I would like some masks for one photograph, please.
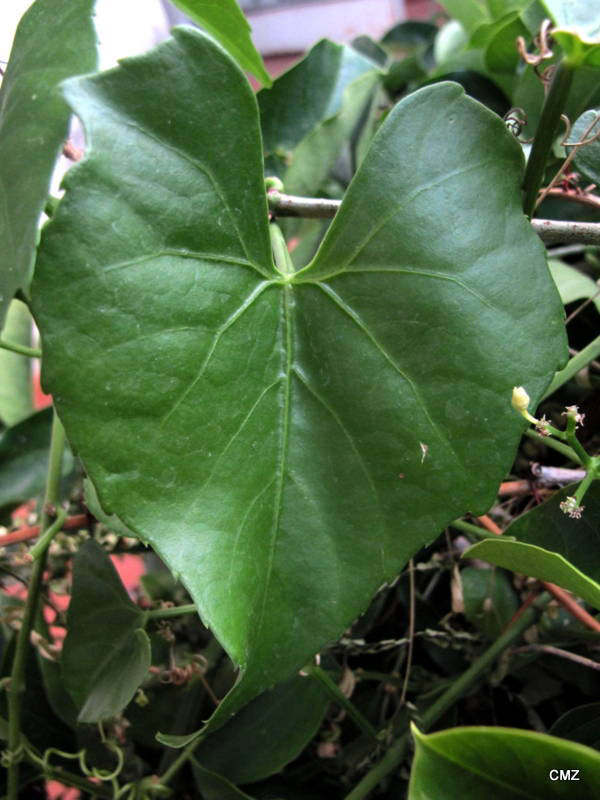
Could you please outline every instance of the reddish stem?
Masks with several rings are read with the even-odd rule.
[[[39,534],[41,525],[36,526],[24,527],[0,537],[0,547],[3,547],[36,538]],[[75,515],[66,519],[63,524],[63,529],[73,529],[82,527],[86,525],[88,518],[86,514]]]

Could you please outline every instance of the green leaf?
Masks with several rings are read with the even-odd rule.
[[[194,775],[196,783],[202,794],[203,800],[252,800],[252,798],[232,784],[227,778],[203,768],[192,758],[194,765]]]
[[[344,107],[345,93],[355,81],[368,74],[377,74],[377,65],[350,47],[323,39],[315,45],[304,58],[276,80],[271,90],[263,90],[257,95],[260,111],[265,153],[274,163],[277,173],[284,177],[286,169],[294,155],[295,148],[323,123],[339,114]]]
[[[464,604],[464,616],[490,639],[495,639],[501,634],[517,610],[519,605],[517,596],[510,580],[506,573],[497,569],[483,569],[471,567],[466,567],[460,571]]]
[[[145,616],[143,611],[130,600],[109,557],[95,541],[89,539],[79,550],[74,561],[72,597],[68,613],[68,631],[62,653],[62,671],[64,683],[79,708],[79,722],[97,722],[120,713],[131,699],[147,673],[150,665],[150,642],[143,629]]]
[[[519,541],[538,546],[561,555],[589,577],[600,584],[600,480],[594,480],[585,494],[584,503],[585,508],[581,519],[574,520],[565,515],[560,509],[560,503],[575,492],[577,486],[573,484],[562,489],[545,502],[519,517],[506,529],[506,534],[514,537]]]
[[[182,11],[214,37],[231,55],[243,69],[253,74],[264,86],[268,87],[272,86],[272,79],[266,70],[261,56],[254,46],[251,37],[251,27],[239,6],[236,0],[172,0],[173,4],[179,7]]]
[[[541,0],[556,25],[552,30],[552,37],[562,48],[566,56],[574,66],[579,67],[585,66],[600,67],[600,10],[597,4],[588,0]]]
[[[499,537],[498,539],[483,541],[466,550],[462,557],[480,559],[529,576],[554,583],[572,592],[600,610],[600,584],[593,580],[574,566],[561,555],[531,544],[513,541],[506,541]],[[577,533],[577,520],[570,520],[573,524],[573,534]]]
[[[256,101],[244,77],[224,51],[199,32],[179,29],[172,41],[103,75],[70,82],[67,92],[87,128],[88,156],[68,174],[66,196],[45,232],[34,287],[34,309],[44,340],[44,380],[107,513],[116,513],[127,527],[148,541],[188,588],[203,617],[242,672],[241,680],[215,711],[214,726],[265,689],[290,675],[356,618],[382,583],[393,578],[412,554],[460,514],[487,510],[513,457],[524,425],[509,404],[513,385],[525,384],[535,404],[565,356],[563,309],[545,264],[544,249],[521,212],[522,152],[499,118],[466,97],[456,85],[442,84],[416,92],[394,108],[378,132],[313,262],[298,274],[283,274],[272,266]]]
[[[195,758],[203,767],[226,776],[233,784],[244,784],[258,781],[278,772],[287,764],[299,755],[316,733],[321,723],[330,699],[320,685],[310,678],[297,676],[262,694],[243,709],[223,727],[206,738],[195,751]],[[245,758],[239,759],[242,751]]]
[[[588,800],[600,793],[600,754],[587,747],[543,734],[511,728],[461,727],[428,735],[422,734],[413,726],[416,749],[412,768],[408,800],[456,800],[477,800],[492,795],[497,800],[552,800],[557,797],[569,800]],[[560,770],[573,770],[573,780],[560,780]]]
[[[56,90],[62,80],[76,74],[92,71],[96,65],[95,34],[91,18],[94,0],[37,0],[25,14],[18,26],[9,61],[0,90],[0,246],[0,330],[3,325],[10,301],[19,289],[28,290],[38,236],[38,222],[44,207],[54,165],[61,144],[67,133],[69,109]]]
[[[0,434],[0,511],[7,512],[42,492],[45,487],[52,415],[51,409],[47,409],[31,416]],[[73,459],[69,451],[63,460],[62,473],[64,478],[70,475],[73,469]]]
[[[564,713],[550,728],[549,733],[554,736],[571,740],[598,749],[600,745],[600,701],[580,706]]]
[[[410,20],[398,24],[388,30],[381,40],[381,44],[393,48],[414,48],[428,45],[432,42],[438,31],[438,27],[431,23],[422,21]]]
[[[304,196],[313,196],[325,181],[329,172],[341,150],[345,141],[349,138],[367,105],[380,79],[379,72],[372,70],[353,81],[344,91],[339,111],[321,123],[302,140],[295,149],[290,164],[283,177],[285,188],[288,193]]]
[[[479,0],[441,0],[441,4],[446,10],[451,17],[458,21],[469,34],[480,25],[489,22],[490,18],[486,6]]]
[[[596,110],[588,110],[578,118],[573,126],[569,136],[569,142],[589,141],[588,143],[579,146],[573,160],[575,168],[595,184],[600,185],[600,138],[593,139],[600,136],[600,113]],[[573,148],[567,148],[568,153]]]
[[[576,268],[557,260],[549,259],[548,264],[550,271],[559,291],[562,302],[566,305],[575,301],[595,297],[594,304],[600,313],[600,297],[598,294],[600,290],[600,286],[587,275]]]
[[[33,403],[31,361],[29,357],[25,356],[0,348],[0,420],[7,426],[15,425],[33,412]],[[9,307],[4,328],[3,337],[9,342],[26,346],[30,346],[31,342],[32,322],[31,316],[25,304],[18,300],[13,300]]]

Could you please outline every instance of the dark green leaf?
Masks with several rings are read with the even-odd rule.
[[[567,486],[556,493],[548,500],[515,520],[506,530],[506,534],[514,537],[519,541],[545,548],[561,555],[593,580],[600,583],[600,479],[592,482],[583,501],[585,509],[580,519],[571,519],[560,510],[560,503],[575,493],[576,485]]]
[[[500,538],[483,541],[468,549],[462,557],[477,558],[519,573],[554,583],[572,592],[588,602],[596,608],[600,609],[600,585],[574,566],[561,555],[531,544],[506,540]],[[573,533],[577,534],[577,523],[581,520],[571,520]]]
[[[240,705],[294,672],[363,610],[372,594],[425,542],[461,513],[487,510],[513,457],[523,426],[509,403],[513,385],[525,384],[535,404],[565,355],[563,309],[545,264],[544,249],[521,212],[522,152],[500,119],[447,83],[416,92],[396,107],[379,130],[313,263],[293,276],[276,271],[271,260],[256,101],[235,63],[209,39],[196,31],[177,30],[174,40],[101,76],[71,82],[67,94],[85,123],[90,155],[69,174],[67,193],[45,233],[34,289],[35,314],[43,333],[46,383],[107,513],[116,513],[133,532],[148,539],[189,590],[202,615],[244,675],[217,709],[213,724],[221,723]]]
[[[495,800],[549,800],[562,797],[566,800],[589,800],[600,793],[600,755],[590,748],[547,735],[509,728],[463,727],[428,735],[422,734],[413,726],[416,748],[412,769],[408,800],[457,800],[480,800],[484,797],[493,796]],[[559,780],[559,770],[574,770],[573,780]],[[556,769],[556,778],[550,773]]]
[[[38,222],[44,207],[54,165],[61,143],[66,136],[69,110],[57,91],[60,82],[73,75],[94,70],[96,61],[94,29],[91,18],[94,0],[37,0],[26,13],[19,24],[0,91],[0,258],[0,330],[3,325],[9,303],[18,289],[28,290],[38,235]]]
[[[487,638],[493,639],[500,635],[517,610],[519,605],[516,593],[508,576],[504,571],[497,569],[480,569],[472,567],[466,567],[460,571],[464,604],[464,615],[473,625],[483,632]]]
[[[0,434],[0,511],[8,512],[43,491],[46,479],[48,451],[50,438],[52,415],[51,409],[47,409],[31,416]],[[62,471],[64,477],[73,471],[73,459],[69,451],[64,456]]]
[[[438,27],[432,23],[420,21],[410,20],[398,24],[387,31],[381,40],[382,44],[389,47],[414,48],[430,44],[438,32]]]
[[[554,736],[564,738],[584,744],[597,749],[600,745],[600,702],[596,702],[577,707],[566,712],[550,728],[549,733]]]
[[[113,716],[123,710],[146,675],[150,664],[150,642],[143,629],[145,614],[129,598],[110,559],[98,544],[90,539],[81,546],[74,561],[72,597],[68,613],[68,631],[62,654],[62,668],[64,684],[79,708],[79,722],[95,722]]]
[[[223,727],[204,740],[195,752],[196,761],[209,770],[225,775],[233,784],[245,784],[261,780],[279,771],[288,763],[298,756],[318,730],[330,699],[319,684],[307,677],[295,677],[258,696]]]
[[[370,36],[362,35],[352,40],[351,44],[352,48],[381,67],[384,67],[388,59],[388,55],[384,49],[375,41]]]
[[[0,420],[7,426],[15,425],[33,412],[33,400],[31,362],[31,358],[0,348]],[[6,318],[3,336],[9,342],[27,346],[31,346],[32,319],[26,305],[18,300],[13,300],[9,308]]]
[[[272,80],[265,68],[262,58],[256,49],[251,38],[251,28],[236,0],[173,0],[171,1],[193,20],[209,32],[233,57],[243,69],[253,74],[263,85],[268,87],[272,85]]]
[[[316,44],[302,60],[277,79],[270,90],[262,90],[258,95],[265,152],[268,156],[277,156],[281,162],[280,171],[283,175],[296,147],[321,124],[337,115],[343,107],[345,89],[349,88],[353,82],[377,68],[374,63],[348,46],[340,45],[325,39]]]

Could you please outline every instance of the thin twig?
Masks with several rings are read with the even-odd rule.
[[[539,644],[529,644],[513,649],[511,653],[534,652],[540,652],[559,657],[575,662],[585,667],[600,671],[600,663],[588,658],[551,645]]]
[[[405,664],[405,671],[399,703],[401,707],[405,703],[409,680],[411,671],[414,645],[415,623],[415,615],[416,611],[415,606],[416,593],[415,588],[414,561],[411,557],[408,564],[409,584],[409,623],[407,635],[408,641]]]
[[[540,484],[547,486],[565,485],[583,480],[586,474],[586,470],[582,469],[575,469],[541,465],[538,463],[531,463],[531,472]]]
[[[307,198],[270,191],[268,195],[269,208],[275,216],[284,217],[298,217],[318,219],[333,218],[340,207],[341,201],[337,200],[318,198]],[[531,221],[533,229],[545,243],[576,243],[596,245],[600,245],[600,223],[594,223],[535,219]]]

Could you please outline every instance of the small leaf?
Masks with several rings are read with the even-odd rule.
[[[91,539],[80,547],[74,562],[72,597],[68,613],[68,631],[62,654],[62,672],[65,685],[79,709],[79,722],[97,722],[119,713],[129,702],[147,673],[150,665],[150,642],[143,628],[145,616],[143,611],[131,602],[110,559],[101,547]]]
[[[194,752],[197,762],[207,769],[225,775],[233,784],[244,784],[259,781],[277,772],[299,755],[318,730],[330,700],[320,685],[310,678],[297,676],[263,693],[244,708],[222,728],[207,737]],[[242,751],[245,758],[239,758]]]
[[[61,81],[73,75],[93,71],[96,63],[95,34],[91,16],[95,0],[36,0],[19,22],[10,57],[0,90],[0,246],[0,331],[10,302],[19,288],[27,292],[32,271],[40,216],[44,208],[51,177],[60,146],[67,133],[69,109],[56,90]]]
[[[551,800],[558,798],[569,800],[589,800],[600,793],[600,755],[590,748],[548,735],[510,728],[462,727],[427,735],[412,727],[416,748],[407,800],[480,800],[491,795],[496,800]],[[572,780],[562,778],[560,771],[571,770]]]
[[[460,571],[465,617],[488,638],[493,639],[500,635],[519,607],[518,600],[514,589],[506,573],[498,569],[483,569],[471,567],[466,567]]]
[[[572,592],[600,610],[600,585],[575,567],[562,556],[537,546],[514,541],[507,541],[500,538],[483,541],[473,546],[463,553],[464,558],[477,558],[519,573],[554,583]],[[574,536],[576,533],[578,520],[571,520]]]
[[[575,492],[577,485],[572,484],[555,493],[548,500],[519,517],[506,530],[506,534],[514,537],[519,541],[538,546],[561,555],[577,568],[600,584],[600,480],[594,480],[586,492],[583,503],[585,508],[581,519],[572,520],[560,510],[560,503]]]
[[[446,10],[451,17],[458,21],[469,34],[480,25],[489,22],[490,18],[485,3],[475,0],[441,0],[441,4]]]
[[[550,271],[559,291],[562,302],[566,305],[581,299],[594,298],[594,304],[600,313],[600,285],[578,269],[557,260],[551,259],[548,263]]]
[[[268,87],[272,86],[272,79],[266,70],[261,56],[254,46],[251,37],[251,28],[236,0],[171,0],[174,4],[215,38],[233,57],[243,69],[253,74],[264,86]]]
[[[358,79],[368,74],[377,75],[377,65],[350,47],[323,39],[314,46],[303,59],[277,79],[270,90],[262,90],[257,96],[261,118],[261,125],[267,162],[285,181],[285,172],[299,144],[323,123],[339,114],[345,102],[344,92]]]
[[[552,36],[562,48],[566,56],[571,62],[573,66],[579,67],[586,66],[596,68],[600,67],[600,10],[597,3],[586,0],[540,0],[556,24],[552,31]]]
[[[432,23],[414,20],[409,20],[398,24],[394,26],[386,32],[381,40],[381,44],[391,49],[400,48],[404,50],[430,45],[438,32],[438,27]]]
[[[33,403],[31,358],[0,348],[0,421],[11,427],[33,413]],[[9,307],[4,328],[3,337],[9,342],[26,346],[31,345],[32,319],[26,305],[18,300],[13,300]]]
[[[587,110],[577,119],[571,130],[569,141],[575,143],[581,141],[589,142],[578,147],[573,161],[575,168],[593,183],[600,186],[600,110]],[[569,153],[573,148],[566,148]]]

